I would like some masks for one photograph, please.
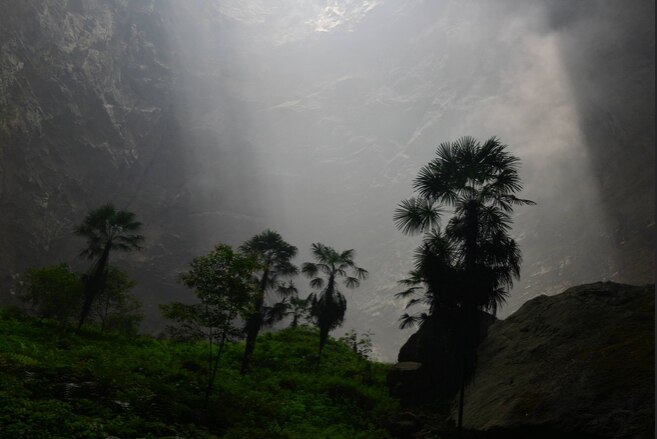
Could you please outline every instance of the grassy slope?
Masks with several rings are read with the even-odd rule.
[[[200,343],[176,343],[144,336],[134,339],[88,331],[79,336],[60,331],[52,323],[12,318],[0,310],[0,415],[0,437],[22,438],[171,437],[207,438],[386,438],[389,434],[380,426],[397,405],[387,395],[385,384],[386,365],[364,362],[342,344],[331,340],[327,345],[320,373],[313,373],[313,359],[316,352],[317,334],[309,329],[288,330],[260,336],[255,352],[250,375],[241,378],[237,372],[243,346],[237,344],[228,346],[217,380],[215,392],[207,408],[203,404],[203,379],[207,361],[207,345]]]

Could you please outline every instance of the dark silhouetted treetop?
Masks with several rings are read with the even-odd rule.
[[[428,312],[413,315],[403,314],[400,319],[401,327],[433,322],[429,327],[444,334],[432,334],[435,340],[460,333],[461,378],[461,391],[458,422],[460,433],[466,378],[474,371],[476,347],[483,310],[494,314],[505,301],[514,279],[520,275],[521,254],[514,240],[508,236],[512,221],[510,216],[515,206],[535,203],[515,196],[522,188],[518,173],[519,159],[508,152],[507,147],[493,136],[482,144],[471,137],[463,137],[457,141],[441,143],[436,152],[436,158],[420,169],[413,185],[416,196],[400,203],[394,214],[394,223],[405,234],[425,233],[425,237],[415,256],[415,268],[401,284],[407,288],[396,296],[410,298],[407,308],[419,304],[428,305]],[[452,215],[442,231],[440,227],[441,216],[449,210]]]
[[[515,196],[522,188],[518,172],[519,160],[506,151],[507,147],[494,137],[481,144],[472,137],[464,137],[454,142],[443,142],[437,150],[437,157],[421,169],[413,184],[417,197],[402,201],[395,212],[394,219],[398,228],[406,234],[427,233],[426,237],[416,256],[416,280],[418,275],[428,282],[435,278],[433,294],[438,299],[451,295],[452,300],[457,302],[472,301],[473,306],[493,312],[503,303],[514,277],[519,277],[520,253],[514,240],[507,235],[511,225],[510,214],[515,206],[535,203]],[[459,270],[466,270],[468,274],[461,274],[460,293],[446,291],[441,278],[453,278]],[[450,207],[452,215],[443,231],[439,226],[441,217]]]
[[[298,274],[298,268],[290,261],[297,255],[297,248],[284,241],[280,234],[268,229],[245,242],[240,248],[241,252],[257,261],[260,268],[256,276],[257,292],[254,296],[253,309],[246,322],[245,331],[247,336],[241,370],[242,375],[247,372],[250,359],[253,352],[259,331],[263,325],[270,326],[284,318],[289,305],[285,298],[297,293],[293,283],[286,283],[284,279]],[[266,297],[271,292],[283,298],[283,302],[275,302],[273,297]]]
[[[338,252],[332,248],[319,243],[314,243],[311,247],[312,254],[317,262],[307,262],[302,265],[302,273],[311,278],[310,283],[311,288],[321,291],[309,295],[310,307],[310,315],[320,330],[320,338],[318,366],[321,358],[321,353],[330,331],[339,326],[343,323],[347,305],[345,297],[338,289],[340,280],[348,288],[355,288],[360,286],[360,281],[368,277],[368,271],[355,265],[354,259],[355,253],[353,249]]]
[[[413,184],[417,196],[401,202],[394,215],[395,224],[403,233],[412,234],[430,231],[439,224],[439,220],[446,207],[452,207],[456,211],[465,209],[469,202],[476,202],[482,206],[496,207],[507,213],[512,212],[514,205],[535,204],[531,201],[518,198],[515,194],[522,189],[518,173],[519,159],[509,153],[506,146],[493,136],[481,145],[475,138],[465,136],[454,142],[442,142],[437,150],[436,157],[428,164],[421,168]]]
[[[109,258],[111,250],[128,251],[141,249],[140,245],[143,241],[143,236],[137,233],[141,228],[142,224],[135,220],[135,213],[116,209],[112,204],[107,204],[88,213],[81,225],[76,228],[75,233],[87,239],[87,246],[81,251],[81,256],[96,260],[85,280],[85,296],[77,329],[79,331],[90,312],[94,300],[103,291],[109,263]]]
[[[87,247],[81,251],[81,255],[91,259],[95,258],[102,254],[105,249],[127,251],[138,249],[145,238],[137,232],[142,228],[142,223],[135,220],[135,214],[131,212],[120,210],[117,211],[112,204],[107,204],[91,211],[87,214],[82,224],[75,229],[76,234],[87,239]]]

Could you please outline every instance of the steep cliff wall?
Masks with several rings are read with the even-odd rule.
[[[75,262],[75,256],[84,242],[72,237],[72,230],[88,209],[110,201],[119,207],[137,211],[146,228],[148,247],[144,253],[131,258],[133,271],[141,271],[148,265],[151,272],[157,272],[158,266],[176,263],[167,259],[181,241],[190,240],[191,236],[180,236],[180,207],[185,205],[186,165],[185,154],[179,139],[176,112],[176,68],[166,31],[169,17],[155,2],[64,0],[47,2],[22,0],[3,2],[0,18],[0,201],[0,279],[4,294],[14,275],[27,267],[64,260]]]

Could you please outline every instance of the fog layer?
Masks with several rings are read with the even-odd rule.
[[[559,292],[571,284],[608,279],[633,282],[650,282],[653,272],[654,120],[654,4],[645,1],[617,4],[594,2],[532,2],[370,1],[240,2],[171,3],[178,29],[175,45],[186,70],[183,90],[189,126],[186,146],[193,151],[194,192],[204,195],[198,205],[199,251],[218,241],[238,243],[269,226],[301,249],[300,262],[308,257],[309,244],[318,241],[340,249],[355,248],[358,263],[371,271],[371,279],[350,294],[347,328],[373,329],[381,358],[392,359],[404,335],[394,328],[403,304],[392,300],[396,282],[409,270],[415,239],[403,236],[392,225],[392,212],[400,200],[411,195],[411,183],[419,167],[431,159],[438,144],[468,134],[482,139],[498,135],[523,162],[524,196],[539,204],[518,209],[513,233],[525,253],[521,279],[501,315],[506,315],[537,294]]]
[[[0,22],[0,302],[14,301],[21,274],[28,268],[65,261],[82,273],[89,264],[76,256],[84,243],[72,233],[86,211],[108,201],[137,213],[146,236],[144,252],[112,256],[112,263],[127,269],[140,282],[137,291],[146,306],[146,329],[157,333],[163,326],[157,303],[193,298],[175,279],[191,260],[221,242],[236,245],[269,227],[301,250],[296,262],[308,261],[311,242],[356,250],[356,263],[372,273],[359,289],[347,292],[347,322],[334,335],[353,328],[372,331],[379,358],[392,361],[409,333],[395,329],[404,304],[393,299],[398,280],[406,276],[418,238],[403,236],[393,225],[392,214],[399,201],[412,195],[412,182],[419,168],[431,159],[439,143],[468,135],[483,139],[497,135],[522,162],[523,196],[539,204],[517,209],[513,233],[524,253],[521,278],[499,316],[505,317],[532,296],[562,292],[566,286],[605,279],[633,283],[654,282],[654,2],[434,0],[196,0],[146,0],[134,3],[117,0],[6,0]],[[310,291],[306,279],[297,279],[303,296]]]

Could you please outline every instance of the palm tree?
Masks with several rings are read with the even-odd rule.
[[[458,292],[457,287],[461,280],[461,276],[453,240],[437,227],[431,232],[427,233],[420,246],[414,254],[415,266],[413,270],[409,272],[409,276],[398,283],[406,288],[394,296],[398,298],[411,298],[406,306],[406,310],[418,304],[428,305],[428,312],[417,313],[413,315],[405,313],[400,317],[400,328],[403,329],[422,324],[432,318],[438,318],[448,311],[458,306]]]
[[[515,196],[522,188],[518,174],[519,159],[505,151],[507,147],[494,137],[488,140],[482,145],[472,137],[464,137],[454,142],[447,142],[440,145],[437,151],[437,157],[421,169],[414,183],[414,190],[419,196],[402,201],[395,213],[394,219],[397,227],[407,234],[426,233],[433,237],[433,249],[439,243],[444,247],[449,244],[450,263],[465,271],[468,287],[462,288],[458,301],[463,304],[495,312],[496,308],[504,302],[504,290],[511,286],[512,279],[519,275],[520,253],[513,239],[508,236],[514,206],[535,203]],[[454,212],[444,232],[440,232],[439,225],[441,214],[451,207]],[[433,272],[430,265],[423,270],[425,276]]]
[[[395,213],[394,219],[397,227],[407,234],[424,233],[428,236],[420,250],[413,279],[417,282],[400,295],[409,296],[416,292],[419,283],[425,282],[427,293],[421,301],[431,304],[429,316],[440,319],[441,307],[457,308],[460,314],[458,331],[462,338],[461,354],[463,361],[459,408],[459,436],[462,426],[462,417],[467,370],[474,364],[473,354],[475,346],[473,335],[479,333],[481,311],[495,312],[503,304],[514,279],[519,276],[520,252],[514,240],[508,236],[511,224],[510,216],[515,206],[535,203],[515,196],[522,188],[518,173],[519,159],[505,151],[507,147],[494,137],[481,144],[472,137],[464,137],[454,142],[441,143],[437,151],[437,157],[421,169],[413,184],[417,197],[402,201]],[[450,207],[453,213],[443,233],[439,229],[440,216]],[[402,325],[418,322],[418,317],[406,314],[402,319]]]
[[[290,328],[296,328],[299,326],[302,319],[307,319],[309,313],[310,307],[310,303],[309,298],[301,298],[296,294],[289,298],[289,307],[286,315],[292,316],[292,320],[290,324]]]
[[[322,351],[330,331],[338,327],[343,323],[347,305],[345,297],[338,289],[339,280],[343,279],[344,285],[348,288],[355,288],[360,286],[360,281],[368,278],[368,271],[355,265],[354,260],[355,253],[353,249],[347,250],[340,253],[332,248],[319,243],[313,243],[311,247],[313,255],[317,263],[307,262],[302,265],[302,272],[311,278],[310,285],[313,289],[318,289],[319,293],[311,293],[308,299],[311,304],[310,313],[320,331],[320,338],[317,365],[319,369]]]
[[[241,375],[247,372],[250,359],[255,347],[257,336],[261,328],[266,325],[271,325],[285,316],[286,307],[285,303],[268,306],[266,302],[268,292],[274,292],[283,297],[293,294],[297,291],[292,283],[286,284],[282,279],[298,274],[298,268],[289,261],[297,255],[297,248],[285,242],[277,232],[270,230],[266,230],[247,241],[240,247],[240,251],[256,260],[261,268],[257,281],[258,285],[258,290],[254,300],[252,313],[247,317],[245,329],[246,335],[246,344],[241,366]]]
[[[124,251],[139,250],[144,237],[137,233],[143,224],[135,220],[135,213],[116,209],[112,204],[106,204],[88,213],[82,224],[75,229],[75,234],[87,238],[87,246],[79,255],[95,261],[86,278],[84,296],[84,301],[77,328],[78,333],[91,311],[94,299],[103,292],[109,265],[109,257],[112,250]]]

